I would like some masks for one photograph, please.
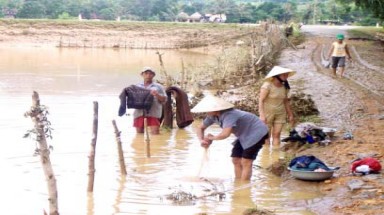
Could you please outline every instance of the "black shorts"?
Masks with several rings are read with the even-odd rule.
[[[242,146],[241,145],[239,140],[236,141],[232,150],[231,157],[243,158],[248,159],[255,160],[258,154],[258,153],[265,143],[266,139],[268,138],[268,134],[267,134],[257,143],[250,147],[244,150]]]
[[[345,59],[346,61],[345,57],[332,57],[332,62],[331,67],[334,68],[341,67],[345,67]]]

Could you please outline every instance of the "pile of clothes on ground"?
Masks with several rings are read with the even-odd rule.
[[[382,167],[381,166],[380,162],[376,159],[371,157],[367,157],[363,158],[360,158],[352,162],[351,170],[353,174],[358,173],[365,175],[366,174],[374,173],[378,173],[380,172]]]
[[[322,127],[317,126],[313,123],[307,122],[299,124],[295,127],[295,128],[290,131],[289,136],[283,139],[282,138],[282,142],[289,142],[287,141],[294,142],[299,142],[302,144],[308,143],[311,144],[316,142],[323,143],[329,143],[330,141],[330,137],[324,132]]]

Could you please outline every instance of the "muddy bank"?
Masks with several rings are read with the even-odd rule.
[[[236,40],[253,32],[259,26],[231,25],[224,25],[209,23],[192,23],[124,22],[90,21],[79,21],[75,20],[69,21],[29,20],[0,20],[0,46],[27,46],[39,47],[43,46],[54,47],[73,47],[96,48],[124,48],[157,49],[192,48],[224,43],[235,44]]]
[[[308,145],[295,152],[291,151],[295,155],[314,155],[332,166],[341,166],[332,179],[324,182],[304,182],[293,179],[287,175],[287,179],[283,186],[289,186],[294,189],[298,186],[318,187],[324,196],[322,200],[308,206],[315,214],[381,214],[384,209],[384,180],[383,173],[379,174],[363,176],[355,176],[350,174],[351,162],[358,157],[373,156],[384,164],[384,151],[381,146],[384,141],[384,136],[382,132],[384,128],[384,120],[383,95],[381,91],[383,85],[373,79],[360,77],[370,77],[374,75],[380,80],[384,76],[362,64],[360,60],[354,60],[353,64],[349,64],[346,69],[346,78],[335,78],[331,76],[331,70],[321,67],[321,53],[333,40],[328,36],[335,32],[345,32],[341,29],[328,32],[323,29],[313,32],[308,30],[307,39],[304,44],[305,48],[297,50],[287,49],[282,52],[278,61],[279,65],[295,69],[299,72],[292,79],[292,90],[297,91],[302,91],[310,95],[316,103],[323,121],[316,124],[339,129],[329,146]],[[356,46],[358,51],[353,54],[353,58],[358,59],[358,55],[376,67],[382,68],[380,63],[369,56],[379,54],[378,49],[368,42],[357,41],[357,43],[351,42],[351,46]],[[350,130],[355,137],[351,140],[343,140],[343,134]],[[361,186],[355,187],[356,182]]]

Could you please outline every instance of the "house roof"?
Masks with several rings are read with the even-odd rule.
[[[199,19],[203,16],[198,12],[193,13],[190,17],[190,18],[195,19]]]

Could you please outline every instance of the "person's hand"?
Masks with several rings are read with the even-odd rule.
[[[210,134],[207,134],[205,137],[205,139],[212,140],[214,139],[214,135]]]
[[[204,138],[204,139],[199,142],[201,142],[201,146],[204,148],[210,148],[208,147],[212,144],[212,140],[210,140],[206,138]]]
[[[160,94],[155,90],[151,90],[150,94],[151,93],[154,97],[156,97]]]

